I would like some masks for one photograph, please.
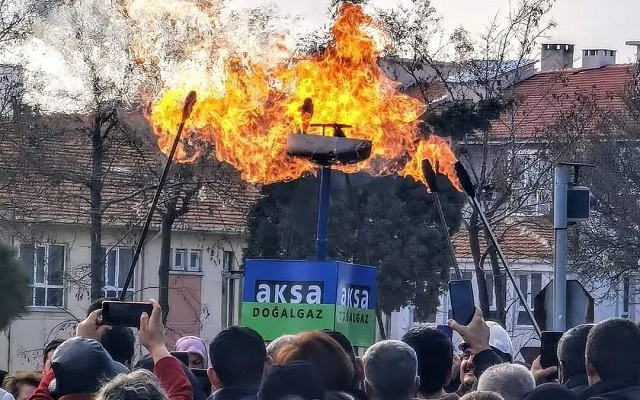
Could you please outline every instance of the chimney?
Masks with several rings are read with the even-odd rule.
[[[541,61],[541,72],[555,71],[573,67],[574,55],[574,44],[542,44]]]
[[[585,49],[582,53],[582,69],[594,69],[603,67],[609,65],[615,64],[616,60],[616,50],[606,49]]]
[[[636,47],[636,61],[640,62],[640,41],[627,41],[625,44],[629,46],[633,46]]]

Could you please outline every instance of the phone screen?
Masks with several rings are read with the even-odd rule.
[[[151,315],[153,307],[149,302],[131,302],[105,301],[102,305],[102,323],[106,325],[117,326],[132,327],[139,328],[141,314],[145,312]]]
[[[468,325],[471,321],[475,312],[475,304],[471,280],[453,280],[449,282],[449,292],[452,314],[453,319],[461,325]]]
[[[558,343],[564,332],[552,331],[544,331],[541,335],[540,363],[543,368],[547,368],[553,366],[558,366],[559,362],[557,356],[557,351]]]
[[[445,334],[449,339],[450,340],[452,340],[453,336],[453,332],[452,328],[447,325],[437,325],[437,329]]]

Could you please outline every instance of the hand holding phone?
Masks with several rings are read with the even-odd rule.
[[[471,322],[475,312],[475,303],[471,280],[453,280],[449,282],[449,292],[452,315],[453,319],[459,324],[466,326]]]
[[[143,313],[151,314],[153,310],[153,305],[149,302],[131,302],[109,301],[104,301],[102,304],[102,324],[104,325],[140,328],[140,319]]]
[[[540,363],[542,368],[546,368],[559,365],[559,361],[557,355],[558,343],[564,332],[554,331],[544,331],[541,335],[541,348]]]

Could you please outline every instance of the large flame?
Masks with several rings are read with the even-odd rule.
[[[186,131],[214,144],[217,158],[234,166],[248,182],[265,184],[296,179],[316,168],[311,162],[286,156],[287,135],[300,131],[303,125],[337,123],[352,125],[345,133],[347,137],[371,140],[372,144],[372,158],[357,165],[335,167],[349,173],[363,171],[375,175],[398,173],[426,183],[421,168],[421,161],[426,158],[460,190],[453,165],[457,161],[446,140],[433,136],[423,141],[419,132],[419,117],[427,110],[422,102],[398,91],[398,83],[388,78],[377,63],[382,49],[374,37],[382,34],[379,24],[359,6],[345,2],[331,30],[333,40],[323,54],[269,66],[255,58],[227,56],[224,60],[222,87],[202,89],[202,82],[191,82],[187,85],[165,90],[152,107],[149,118],[159,139],[159,145],[164,153],[168,153],[181,118],[183,102],[189,90],[198,89],[198,101],[186,126]],[[302,105],[307,98],[313,99],[314,111],[311,121],[303,121]],[[183,150],[176,156],[181,162],[190,160]],[[306,133],[321,134],[312,128]]]

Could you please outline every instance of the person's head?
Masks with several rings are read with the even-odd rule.
[[[545,383],[537,387],[526,395],[523,400],[578,400],[577,396],[571,390],[564,386],[556,383]]]
[[[96,300],[91,303],[87,311],[87,316],[89,316],[94,311],[102,309],[102,303],[106,301],[119,301],[119,299],[115,298],[110,298],[104,297],[106,298],[101,298]]]
[[[255,330],[245,327],[233,326],[222,331],[214,338],[209,347],[210,368],[207,370],[212,386],[217,389],[232,386],[244,386],[259,387],[267,359],[266,350],[263,338]]]
[[[12,394],[15,400],[28,400],[37,388],[40,382],[41,376],[40,372],[34,371],[24,371],[13,374],[10,374],[5,377],[3,386],[6,391]]]
[[[489,328],[490,335],[489,338],[489,344],[495,353],[500,357],[503,362],[513,362],[513,345],[510,337],[508,333],[498,322],[492,321],[486,321],[486,324]],[[458,348],[464,352],[468,351],[465,343],[462,343]]]
[[[135,337],[132,330],[127,327],[114,326],[108,331],[104,333],[100,340],[101,344],[114,360],[130,368],[131,368],[133,359],[135,352]],[[95,301],[91,304],[87,312],[87,316],[94,311],[101,309],[103,301],[117,301],[117,299],[111,298],[103,298]]]
[[[327,391],[341,391],[351,389],[350,385],[353,379],[354,373],[353,366],[343,348],[333,339],[325,333],[317,331],[311,331],[298,334],[293,341],[282,347],[274,359],[275,363],[284,365],[292,363],[294,361],[307,361],[314,365],[321,377],[323,385]]]
[[[191,336],[180,337],[176,343],[175,348],[176,351],[185,352],[189,354],[189,368],[200,369],[206,369],[208,366],[208,359],[206,345],[204,341],[198,337]]]
[[[44,373],[50,366],[50,361],[55,351],[64,341],[63,339],[55,339],[46,344],[43,351],[43,356],[42,369]]]
[[[144,369],[140,369],[128,374],[123,374],[119,375],[104,385],[97,394],[96,400],[168,400],[168,396],[161,386],[154,374]]]
[[[402,341],[409,345],[416,352],[418,363],[418,374],[420,378],[420,382],[419,393],[424,396],[436,394],[440,392],[450,381],[452,372],[453,354],[453,347],[452,343],[446,334],[436,329],[425,326],[420,326],[410,330],[403,336]]]
[[[192,386],[193,396],[193,400],[205,400],[210,393],[210,384],[208,381],[205,383],[199,380],[189,368],[187,365],[181,362],[181,365],[185,374],[189,380]],[[133,369],[138,370],[143,369],[153,373],[154,367],[154,362],[149,353],[141,357],[137,360]]]
[[[362,360],[357,357],[355,349],[351,341],[342,333],[337,331],[325,329],[323,332],[327,333],[330,337],[337,341],[347,354],[351,363],[352,363],[354,370],[354,378],[351,384],[351,388],[355,389],[359,388],[360,384],[364,378],[364,373],[363,369]]]
[[[600,381],[621,380],[634,383],[640,380],[640,341],[640,328],[631,321],[623,319],[609,319],[596,324],[589,332],[586,345],[586,370],[590,386]]]
[[[524,396],[535,388],[535,381],[533,375],[524,366],[516,364],[504,363],[502,364],[494,365],[483,372],[478,381],[477,389],[480,391],[487,391],[499,393],[505,400],[521,400]]]
[[[582,324],[570,329],[564,333],[558,343],[557,352],[559,363],[559,378],[561,383],[565,383],[569,379],[575,376],[586,374],[585,357],[586,344],[588,335],[594,325],[592,324]]]
[[[494,392],[484,391],[476,391],[465,394],[460,400],[505,400],[500,394]]]
[[[294,397],[300,400],[316,400],[324,398],[324,388],[322,384],[321,379],[315,367],[310,363],[302,361],[297,361],[287,365],[274,365],[268,368],[263,379],[262,383],[257,395],[258,400],[276,400],[289,399]]]
[[[418,372],[418,363],[416,353],[410,346],[403,342],[395,340],[387,340],[376,343],[367,349],[363,359],[365,379],[364,384],[365,391],[370,400],[412,400],[416,394],[419,383]]]
[[[269,343],[266,348],[267,356],[271,358],[275,357],[276,353],[286,344],[291,342],[295,337],[295,335],[284,335],[277,338]]]
[[[100,343],[92,339],[77,337],[67,340],[58,347],[51,360],[51,367],[55,376],[49,387],[50,392],[55,393],[54,397],[61,398],[68,395],[80,394],[91,395],[95,394],[103,383],[120,374],[130,372],[125,366],[113,360],[112,358]]]

